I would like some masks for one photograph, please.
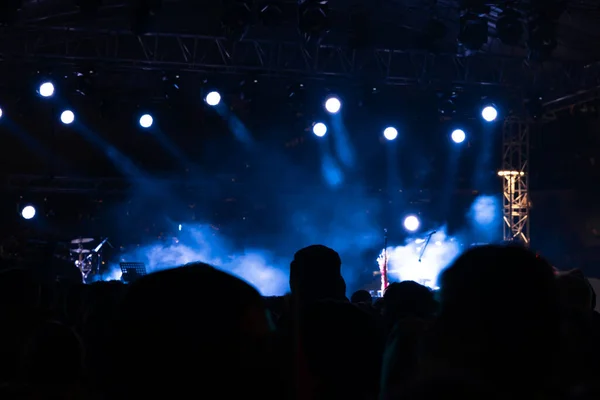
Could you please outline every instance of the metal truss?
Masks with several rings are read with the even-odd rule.
[[[0,190],[5,190],[14,193],[65,194],[95,195],[126,194],[131,193],[131,188],[137,186],[159,185],[170,190],[174,193],[203,193],[214,188],[214,183],[218,182],[232,191],[226,195],[246,194],[256,190],[256,185],[251,185],[239,182],[235,175],[229,174],[216,175],[212,177],[211,182],[207,182],[176,179],[136,179],[121,177],[110,177],[82,178],[66,176],[54,176],[13,174],[3,176],[0,180]],[[433,197],[440,195],[442,191],[417,189],[402,190],[402,197],[406,198],[410,204],[425,204],[430,202]],[[297,188],[292,185],[281,184],[277,186],[281,193],[297,194]],[[375,187],[366,188],[367,193],[386,197],[390,195],[388,191]],[[470,189],[456,189],[453,193],[457,196],[472,196],[474,192]],[[315,187],[314,191],[320,191],[321,187]]]
[[[528,181],[529,175],[529,142],[530,126],[528,122],[516,117],[507,117],[503,125],[503,155],[502,168],[497,174],[503,178],[503,236],[505,241],[520,241],[526,245],[530,244],[530,220],[529,215],[530,207]]]
[[[568,95],[560,97],[542,104],[544,112],[542,119],[542,122],[551,122],[557,120],[558,116],[561,112],[570,111],[575,107],[582,106],[596,102],[600,99],[600,86],[596,86],[586,90],[580,90]]]
[[[275,76],[317,78],[335,77],[346,78],[362,78],[370,82],[378,80],[391,85],[492,85],[516,88],[520,90],[548,87],[570,91],[572,87],[590,87],[600,75],[600,66],[585,67],[564,62],[544,63],[543,68],[529,65],[521,58],[485,54],[463,57],[452,54],[434,54],[426,52],[384,48],[355,50],[344,46],[326,44],[306,46],[300,42],[287,42],[279,40],[246,40],[232,42],[222,37],[195,35],[160,33],[137,36],[125,31],[94,30],[70,28],[37,28],[11,28],[0,32],[0,56],[4,61],[67,64],[101,65],[115,69],[150,70],[211,73],[258,74]]]

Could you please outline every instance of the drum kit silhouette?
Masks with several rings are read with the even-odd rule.
[[[71,260],[74,261],[75,265],[79,270],[82,276],[83,283],[88,283],[91,274],[94,273],[100,275],[102,260],[101,251],[103,246],[108,243],[110,245],[106,237],[99,245],[92,249],[85,248],[95,241],[93,238],[77,238],[70,241],[70,245],[75,247],[69,250]]]

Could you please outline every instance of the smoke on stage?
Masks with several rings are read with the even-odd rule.
[[[442,227],[432,233],[430,239],[428,234],[409,238],[403,246],[391,247],[387,248],[388,275],[391,281],[400,281],[409,280],[417,282],[432,288],[436,287],[438,277],[441,271],[450,265],[462,250],[460,242],[457,238],[448,236],[445,227]],[[378,259],[379,264],[384,258],[383,252]]]
[[[177,239],[173,239],[170,244],[158,243],[138,247],[121,255],[121,261],[136,262],[144,262],[148,273],[183,265],[194,262],[203,262],[219,268],[243,279],[253,285],[264,295],[280,295],[288,291],[288,275],[285,269],[285,260],[276,260],[274,256],[265,250],[247,250],[243,252],[236,252],[230,244],[216,231],[208,225],[182,225],[182,230],[179,234]],[[120,279],[120,270],[118,265],[113,265],[110,274],[112,279]]]

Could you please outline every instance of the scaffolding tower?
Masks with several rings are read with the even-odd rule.
[[[528,182],[529,156],[529,142],[530,126],[529,122],[517,117],[507,117],[503,123],[502,144],[503,152],[502,169],[497,173],[503,180],[503,237],[505,241],[518,241],[526,245],[530,244],[530,223],[529,219],[530,206]]]

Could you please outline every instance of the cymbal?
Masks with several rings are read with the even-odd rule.
[[[90,253],[90,250],[84,249],[71,249],[70,252],[80,254],[85,254]]]
[[[71,241],[72,244],[81,244],[93,242],[95,240],[92,238],[79,238]]]

